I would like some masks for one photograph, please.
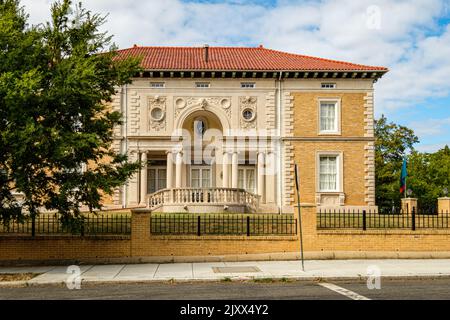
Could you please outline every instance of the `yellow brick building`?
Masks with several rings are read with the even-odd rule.
[[[294,211],[294,163],[300,167],[301,201],[323,207],[375,207],[374,164],[374,135],[373,124],[374,102],[373,83],[387,72],[387,68],[367,66],[306,56],[267,49],[261,46],[256,48],[212,47],[135,47],[118,51],[121,57],[141,57],[143,70],[130,85],[119,88],[111,107],[124,114],[124,124],[115,128],[113,146],[117,152],[128,154],[131,160],[140,160],[145,166],[124,187],[117,190],[110,202],[119,207],[149,206],[153,211],[172,212],[269,212],[286,213]]]

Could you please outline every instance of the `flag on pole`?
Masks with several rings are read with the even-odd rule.
[[[405,158],[403,161],[401,173],[400,184],[400,193],[405,193],[406,189],[406,185],[407,171],[407,163]]]

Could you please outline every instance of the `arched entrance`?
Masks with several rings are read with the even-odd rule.
[[[167,152],[167,188],[158,191],[149,195],[149,209],[165,212],[191,212],[195,213],[208,212],[254,212],[258,210],[260,198],[250,186],[255,186],[255,165],[251,168],[239,166],[238,157],[239,152],[244,156],[245,148],[238,152],[237,147],[225,145],[224,137],[230,132],[230,120],[222,110],[217,110],[207,105],[201,105],[185,110],[177,117],[176,124],[177,132],[176,137],[181,143],[177,148]]]
[[[186,186],[194,188],[203,188],[218,187],[222,186],[221,170],[222,168],[219,164],[221,163],[223,129],[220,119],[214,113],[204,110],[201,110],[190,113],[183,122],[183,148],[185,164]]]

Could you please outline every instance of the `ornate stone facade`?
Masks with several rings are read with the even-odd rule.
[[[266,104],[265,108],[266,112],[266,128],[269,130],[275,130],[276,128],[276,122],[277,118],[275,106],[276,106],[275,96],[275,92],[271,91],[273,92],[267,92],[266,97]]]
[[[257,97],[250,96],[247,96],[243,97],[239,97],[240,115],[240,127],[243,129],[255,129],[257,125],[257,120],[256,122],[257,114]],[[245,114],[250,114],[247,118]]]
[[[114,149],[129,153],[130,160],[148,159],[148,170],[153,170],[148,178],[158,180],[159,189],[169,185],[173,188],[189,188],[193,183],[193,170],[204,170],[205,164],[184,163],[187,153],[178,153],[180,141],[176,132],[182,128],[191,129],[194,119],[204,119],[223,132],[224,140],[233,143],[222,150],[214,150],[215,163],[209,166],[210,184],[216,191],[248,183],[244,177],[254,175],[253,192],[261,196],[259,206],[267,212],[291,212],[295,203],[294,163],[299,163],[301,172],[301,201],[318,205],[351,206],[371,206],[375,205],[374,188],[373,92],[371,80],[336,80],[339,89],[320,91],[321,80],[302,80],[255,79],[255,88],[241,88],[239,79],[209,79],[210,88],[195,88],[196,79],[181,79],[163,78],[157,81],[165,82],[162,88],[151,88],[146,80],[138,79],[118,93],[112,104],[113,110],[123,110],[127,123],[114,129]],[[338,193],[317,192],[317,152],[331,152],[340,154],[342,165],[340,176],[342,186]],[[322,136],[318,134],[318,99],[340,99],[341,132],[333,136]],[[145,203],[146,189],[150,185],[144,172],[140,172],[132,177],[125,188],[116,191],[113,198],[115,204],[123,202],[129,207]],[[171,193],[166,192],[156,199],[163,202]],[[264,131],[264,145],[260,145],[257,138]],[[167,180],[163,185],[159,176],[164,174]],[[273,172],[269,174],[267,169],[269,161]],[[168,163],[168,153],[172,160]],[[280,87],[278,81],[284,81]]]
[[[189,109],[191,108],[200,106],[203,109],[210,107],[214,109],[220,109],[224,111],[228,117],[231,117],[231,97],[174,97],[174,106],[175,118],[178,118],[181,112],[187,108]]]
[[[291,142],[287,141],[284,143],[283,162],[284,160],[283,169],[283,183],[284,193],[283,206],[290,206],[294,201],[294,190],[295,186],[294,173],[295,166],[294,161],[294,148]],[[282,128],[284,137],[293,137],[294,133],[293,131],[294,127],[293,125],[294,119],[294,97],[288,92],[284,92],[282,96],[283,106],[283,114],[282,116],[283,124]]]
[[[156,131],[165,130],[166,126],[167,119],[166,114],[166,97],[160,96],[155,96],[153,97],[149,97],[148,102],[148,114],[150,119],[149,122],[149,131]]]
[[[365,202],[370,206],[375,206],[375,142],[368,142],[365,148]],[[364,98],[365,101],[364,106],[364,137],[374,138],[374,96],[373,92],[368,92]]]
[[[132,134],[136,135],[140,133],[140,129],[141,109],[140,96],[136,90],[131,90],[130,93],[130,108],[128,117],[129,121],[130,134]]]

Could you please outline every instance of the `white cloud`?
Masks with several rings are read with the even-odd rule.
[[[446,145],[444,144],[422,144],[416,147],[417,151],[422,152],[432,153],[436,152],[441,149]],[[448,146],[450,146],[450,144],[447,143]]]
[[[450,14],[448,0],[365,0],[279,1],[276,5],[266,6],[244,1],[228,1],[213,4],[167,0],[136,1],[128,0],[83,0],[84,5],[95,12],[109,13],[108,21],[104,28],[115,35],[114,41],[121,47],[128,47],[134,44],[145,45],[200,45],[207,43],[214,45],[259,45],[280,50],[364,64],[387,66],[391,71],[376,84],[376,106],[377,114],[385,113],[389,114],[389,110],[413,106],[430,97],[447,97],[450,91],[450,25],[440,31],[436,20],[441,16]],[[49,0],[22,0],[31,16],[31,21],[35,23],[48,17]],[[379,8],[379,28],[370,28],[373,18],[377,18],[369,8]]]
[[[443,97],[448,96],[450,89],[450,83],[447,78],[450,73],[450,24],[442,35],[426,37],[418,41],[413,51],[408,54],[408,59],[397,63],[394,62],[391,68],[391,72],[386,75],[386,78],[381,80],[377,88],[380,97],[385,104],[384,108],[388,109],[398,107],[409,106],[421,100],[431,97]]]
[[[416,134],[421,136],[426,137],[437,135],[441,135],[450,129],[450,117],[446,118],[438,119],[428,119],[420,121],[414,121],[409,124],[414,130]]]

